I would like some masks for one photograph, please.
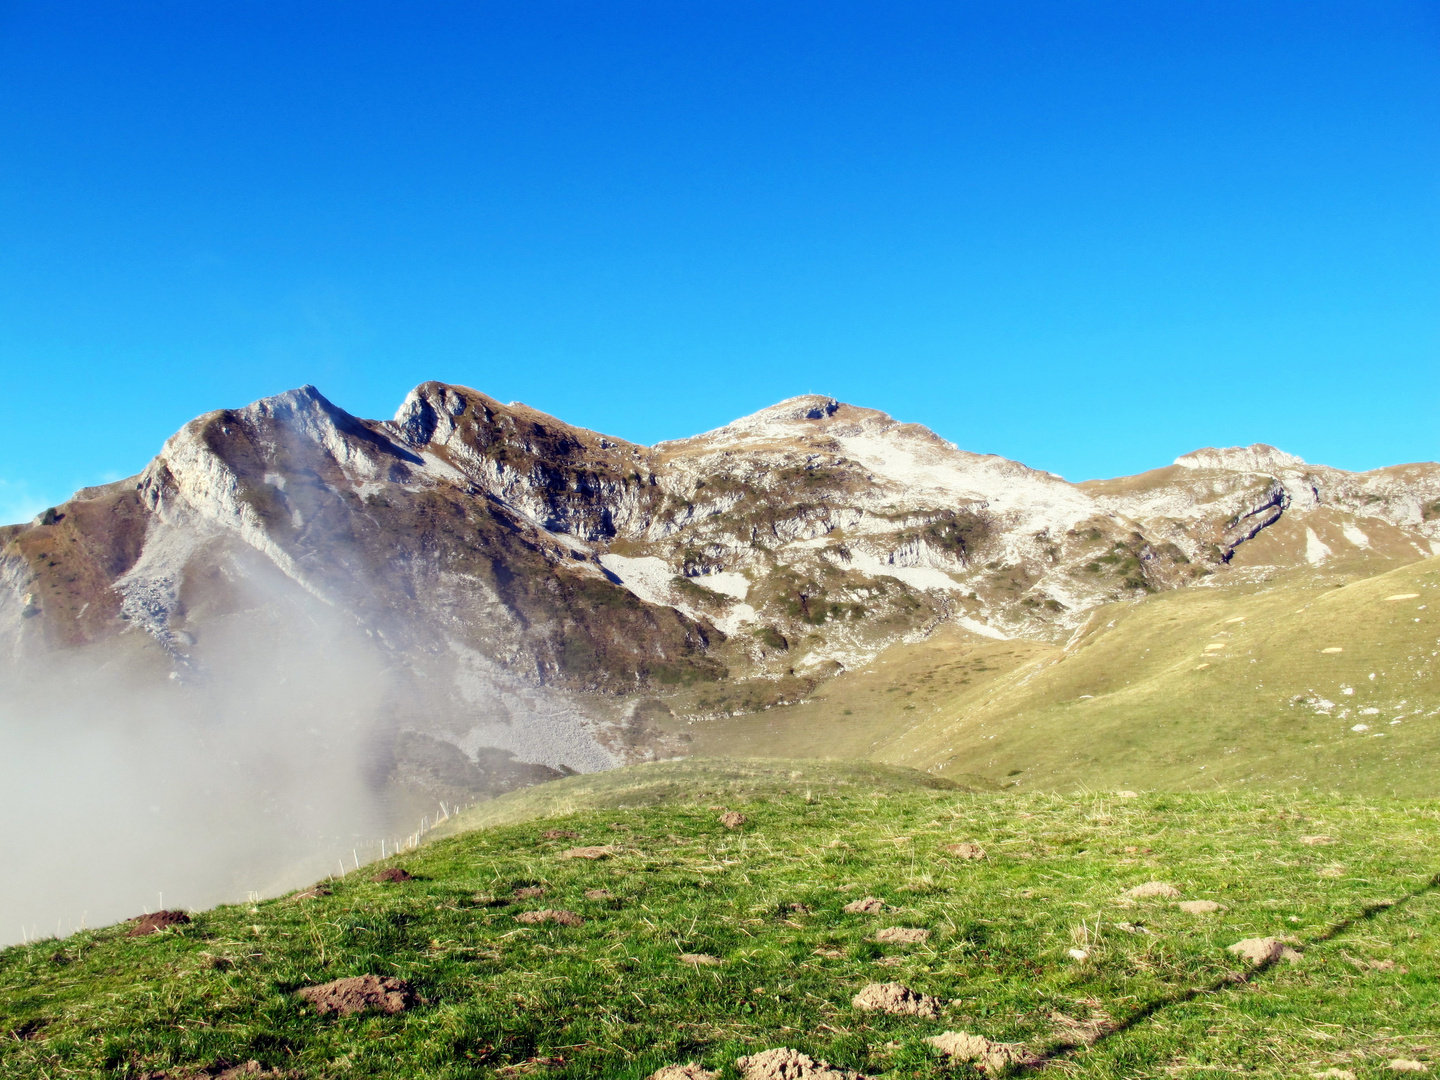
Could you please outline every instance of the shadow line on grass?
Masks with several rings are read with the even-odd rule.
[[[1027,1062],[1028,1069],[1039,1069],[1079,1051],[1092,1048],[1109,1039],[1133,1029],[1166,1009],[1187,1003],[1205,995],[1218,993],[1233,986],[1251,983],[1281,962],[1277,956],[1242,972],[1229,972],[1207,985],[1190,987],[1152,1000],[1141,1006],[1119,1022],[1107,1025],[1091,1039],[1068,1039],[1054,1044]],[[1398,909],[1413,900],[1440,889],[1440,872],[1436,872],[1423,884],[1395,900],[1382,900],[1362,905],[1357,913],[1333,923],[1323,932],[1301,943],[1302,949],[1325,944],[1345,934],[1357,926],[1371,921],[1380,915]]]

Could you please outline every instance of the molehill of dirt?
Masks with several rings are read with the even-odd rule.
[[[538,910],[520,913],[515,916],[516,921],[528,925],[537,925],[549,923],[554,923],[562,926],[573,927],[582,925],[585,920],[580,916],[570,911],[551,909]]]
[[[736,1059],[736,1065],[745,1080],[870,1080],[870,1078],[850,1070],[836,1067],[790,1048],[776,1048]]]
[[[337,1014],[348,1015],[373,1009],[392,1016],[418,1004],[418,999],[409,983],[404,980],[387,976],[365,975],[338,979],[328,983],[305,987],[298,991],[298,996],[312,1004],[321,1015]]]
[[[719,1073],[705,1069],[697,1063],[685,1063],[687,1064],[666,1066],[651,1074],[648,1080],[717,1080]]]
[[[561,858],[577,858],[595,860],[607,858],[612,853],[612,849],[608,846],[589,846],[569,849],[561,853]]]
[[[525,899],[533,899],[544,895],[545,891],[543,887],[537,886],[525,886],[513,889],[513,894],[516,898]]]
[[[719,822],[728,829],[737,829],[743,826],[748,820],[745,815],[737,811],[726,811],[719,816]]]
[[[932,1019],[939,1019],[941,999],[917,992],[902,984],[893,983],[870,983],[854,996],[851,1003],[855,1008],[867,1011],[877,1011],[898,1015],[912,1015]]]
[[[570,839],[578,839],[580,834],[574,831],[559,829],[551,829],[545,831],[540,834],[542,839],[547,840]]]
[[[945,849],[951,855],[962,859],[975,860],[985,859],[986,854],[983,848],[978,844],[970,842],[963,842],[955,844],[947,845]]]
[[[1263,963],[1273,963],[1277,960],[1288,960],[1293,963],[1300,959],[1300,954],[1291,948],[1283,937],[1247,937],[1245,939],[1225,947],[1225,952],[1232,952],[1240,958],[1259,966]]]
[[[921,944],[926,942],[930,935],[930,931],[925,929],[902,927],[890,927],[879,930],[875,936],[875,940],[880,943]]]
[[[1017,1065],[1038,1063],[1038,1059],[1028,1054],[1018,1045],[993,1042],[983,1037],[962,1032],[947,1031],[939,1035],[930,1037],[925,1040],[954,1061],[973,1063],[989,1074],[1000,1074]]]
[[[132,918],[130,922],[136,924],[126,933],[128,937],[144,936],[174,926],[186,924],[192,921],[186,912],[175,910],[162,910],[157,912]]]
[[[396,867],[390,867],[372,876],[372,881],[379,883],[401,883],[413,880],[412,876],[402,868]]]
[[[879,914],[884,912],[886,908],[884,901],[872,896],[867,896],[861,899],[852,902],[844,906],[843,911],[847,913],[862,914]]]
[[[252,1060],[236,1066],[219,1065],[199,1068],[189,1068],[182,1071],[155,1071],[141,1074],[140,1080],[290,1080],[298,1075],[294,1072],[263,1068],[258,1061]]]
[[[1175,905],[1179,910],[1188,914],[1207,914],[1221,910],[1221,905],[1215,901],[1205,900],[1181,901]]]
[[[1134,887],[1122,894],[1125,898],[1132,899],[1160,898],[1169,899],[1177,899],[1182,895],[1179,889],[1168,883],[1156,881],[1150,881]]]
[[[720,966],[724,961],[717,957],[708,954],[684,953],[679,956],[680,962],[696,966]]]
[[[34,1018],[24,1022],[4,1033],[0,1037],[8,1040],[27,1041],[39,1038],[42,1031],[51,1021],[45,1018]]]

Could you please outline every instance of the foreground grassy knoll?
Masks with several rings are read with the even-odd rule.
[[[949,789],[903,771],[720,763],[709,777],[693,762],[626,770],[637,788],[682,777],[697,797],[639,807],[574,805],[563,817],[521,820],[451,836],[329,884],[329,894],[221,907],[149,936],[127,937],[127,924],[0,951],[0,1076],[204,1077],[250,1061],[292,1077],[645,1077],[663,1064],[696,1060],[732,1078],[736,1056],[785,1045],[876,1077],[977,1076],[923,1041],[945,1030],[1018,1045],[1041,1067],[1087,1076],[1302,1075],[1337,1067],[1361,1077],[1391,1075],[1390,1062],[1440,1060],[1440,898],[1436,891],[1438,804],[1268,793],[1066,797]],[[337,978],[368,975],[406,979],[414,995],[405,1011],[322,1016],[296,992]],[[851,1000],[866,984],[892,981],[940,999],[936,1017],[860,1011]],[[1226,950],[1242,938],[1283,938],[1293,957],[1254,967]],[[1158,880],[1180,894],[1126,900],[1127,889]],[[876,941],[880,930],[928,930],[916,943]],[[414,880],[372,881],[386,865],[404,867]],[[1219,909],[1192,915],[1179,901],[1212,900]],[[871,896],[884,910],[853,914],[844,908]],[[721,805],[747,818],[735,829],[718,821]],[[534,911],[570,913],[558,922],[525,922]]]
[[[987,640],[950,627],[919,643],[894,646],[864,668],[826,682],[806,703],[686,726],[697,753],[862,757],[953,775],[984,776],[995,782],[1059,790],[1112,787],[1194,790],[1241,785],[1334,789],[1374,795],[1428,796],[1432,791],[1432,771],[1415,763],[1440,759],[1440,561],[1432,557],[1378,574],[1369,563],[1283,573],[1246,584],[1182,590],[1099,609],[1068,644]]]

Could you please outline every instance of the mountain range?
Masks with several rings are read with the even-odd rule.
[[[563,774],[685,754],[740,718],[815,700],[892,649],[943,639],[1004,651],[1058,649],[1095,630],[1095,612],[1184,591],[1253,587],[1280,574],[1372,576],[1440,555],[1440,464],[1408,464],[1358,473],[1308,463],[1267,445],[1198,450],[1140,476],[1074,483],[1001,457],[964,451],[925,428],[822,396],[799,396],[695,437],[645,446],[598,434],[464,387],[428,382],[410,392],[391,421],[352,417],[310,386],[197,418],[174,435],[138,477],[82,491],[28,523],[0,528],[0,641],[14,671],[34,671],[62,657],[125,673],[126,680],[179,694],[204,686],[238,649],[259,647],[374,679],[371,781],[431,801],[463,802]]]

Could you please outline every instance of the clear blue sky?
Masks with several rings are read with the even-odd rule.
[[[1432,0],[1175,2],[604,0],[439,3],[0,0],[0,518],[17,519],[85,484],[134,473],[187,418],[308,382],[357,414],[389,417],[410,386],[432,378],[464,383],[642,443],[694,433],[800,392],[819,391],[929,425],[966,448],[1003,454],[1075,479],[1139,471],[1200,445],[1271,441],[1307,458],[1356,469],[1440,456],[1440,12]]]

